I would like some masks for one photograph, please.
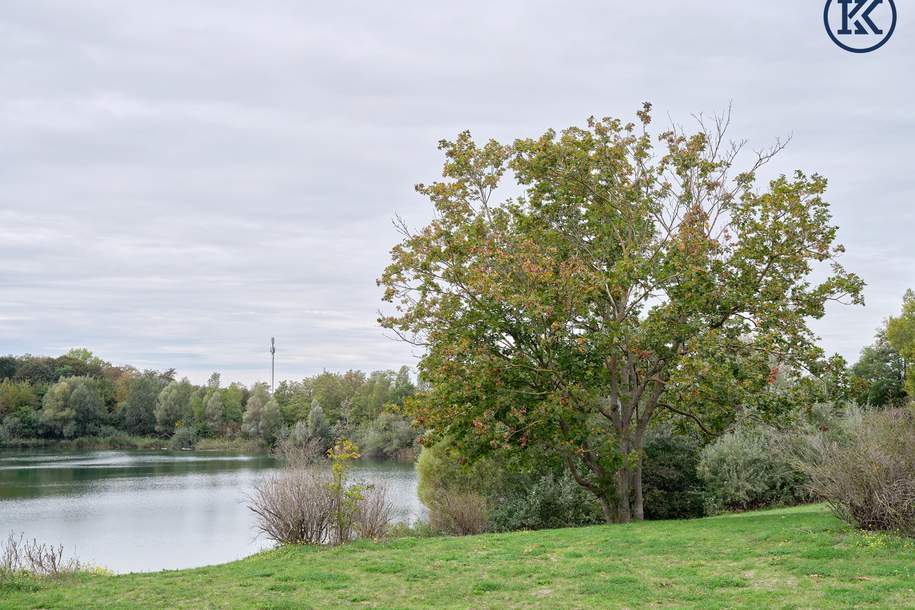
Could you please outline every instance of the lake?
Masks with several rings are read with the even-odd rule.
[[[66,555],[118,572],[147,571],[193,567],[233,561],[272,546],[255,534],[253,513],[246,507],[246,498],[258,481],[278,468],[278,462],[269,456],[227,454],[215,452],[184,452],[96,451],[88,452],[0,451],[0,534],[4,539],[11,532],[56,545],[63,543]],[[413,522],[425,513],[417,495],[417,481],[413,464],[360,461],[353,467],[353,478],[386,484],[401,521]]]

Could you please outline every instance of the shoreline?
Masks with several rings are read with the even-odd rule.
[[[112,450],[135,451],[165,451],[195,453],[222,452],[271,456],[272,451],[259,443],[245,439],[203,438],[199,440],[193,448],[175,449],[169,447],[167,438],[135,436],[119,436],[117,437],[81,437],[73,439],[44,439],[40,438],[18,439],[0,442],[0,451],[48,450],[53,451],[95,451]],[[400,464],[415,464],[419,452],[411,452],[398,456],[386,457],[362,456],[366,459],[373,461],[390,462]]]
[[[168,446],[169,438],[134,436],[125,436],[111,437],[82,437],[71,439],[44,439],[38,438],[18,439],[0,442],[0,450],[18,450],[41,449],[69,451],[88,450],[165,450],[194,452],[203,451],[226,451],[263,454],[270,452],[258,443],[242,439],[202,439],[193,448],[174,450]]]

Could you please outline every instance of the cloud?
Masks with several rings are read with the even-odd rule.
[[[581,122],[590,114],[630,117],[644,99],[654,101],[657,119],[688,123],[693,112],[715,112],[734,102],[734,134],[761,148],[780,135],[793,134],[792,145],[774,169],[819,171],[830,178],[830,200],[848,252],[845,264],[868,280],[868,308],[833,308],[816,326],[826,348],[853,358],[883,318],[897,310],[904,288],[915,284],[909,241],[915,180],[908,154],[915,126],[911,108],[912,36],[903,26],[880,52],[859,58],[835,48],[822,29],[820,6],[783,0],[766,3],[633,3],[524,1],[443,3],[292,2],[159,2],[155,4],[14,0],[4,4],[0,29],[0,352],[50,353],[83,345],[116,362],[177,370],[201,382],[212,369],[246,382],[269,376],[268,337],[278,336],[278,375],[294,378],[318,371],[387,368],[416,363],[412,349],[391,339],[374,323],[381,295],[375,284],[397,235],[389,222],[396,212],[416,226],[430,217],[411,185],[435,178],[441,163],[434,142],[469,127],[476,137],[509,139]]]

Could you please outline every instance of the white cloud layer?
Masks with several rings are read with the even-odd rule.
[[[397,237],[389,220],[398,212],[417,225],[430,213],[412,183],[434,179],[440,163],[434,142],[469,127],[478,138],[513,138],[581,122],[590,114],[631,117],[644,99],[654,102],[658,119],[688,123],[691,112],[716,112],[734,101],[733,133],[762,148],[778,136],[793,134],[792,146],[775,164],[779,172],[799,168],[826,174],[848,266],[867,280],[867,308],[831,307],[827,318],[814,324],[826,348],[853,359],[883,319],[897,310],[905,288],[915,285],[911,248],[915,180],[910,151],[915,129],[912,94],[915,31],[902,20],[893,40],[877,53],[857,57],[836,48],[823,31],[821,2],[545,2],[529,1],[439,3],[421,2],[154,2],[7,0],[0,8],[0,352],[52,354],[83,345],[114,362],[177,370],[200,382],[212,369],[246,382],[269,376],[268,337],[278,336],[278,376],[294,378],[322,370],[387,368],[416,363],[412,349],[389,338],[374,324],[381,294],[374,284]]]

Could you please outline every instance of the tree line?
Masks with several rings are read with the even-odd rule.
[[[219,373],[213,373],[204,385],[195,385],[186,378],[177,379],[175,369],[159,371],[112,365],[85,349],[75,349],[57,358],[26,355],[0,357],[0,442],[11,443],[28,439],[59,440],[126,435],[172,438],[177,449],[189,447],[202,438],[247,439],[268,448],[289,437],[330,448],[335,438],[359,438],[366,454],[385,458],[412,451],[417,435],[402,412],[404,401],[417,391],[406,366],[397,371],[322,373],[297,381],[282,381],[272,393],[264,382],[248,386],[235,382],[224,385]]]

